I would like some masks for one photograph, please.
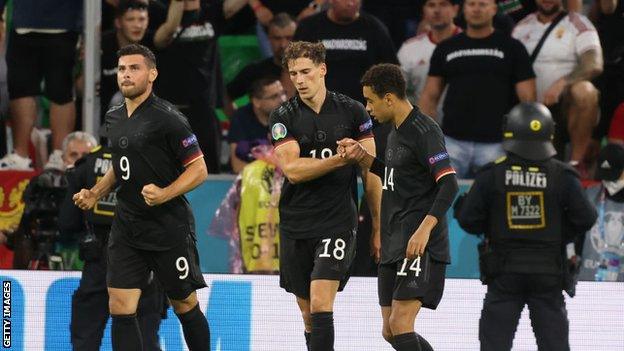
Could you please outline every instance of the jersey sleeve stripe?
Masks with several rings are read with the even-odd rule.
[[[296,142],[297,141],[293,138],[287,138],[283,140],[275,143],[274,145],[274,149],[276,149],[284,145],[292,142]]]
[[[198,151],[185,159],[183,163],[183,166],[186,167],[198,159],[204,157],[203,153],[200,151]]]
[[[456,174],[456,172],[451,166],[450,168],[446,168],[437,173],[435,180],[437,182],[443,177],[450,174]]]
[[[374,135],[370,132],[368,133],[367,133],[358,137],[356,140],[358,141],[362,141],[368,139],[374,138]]]

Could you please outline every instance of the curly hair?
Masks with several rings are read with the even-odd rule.
[[[317,65],[325,62],[325,57],[326,51],[324,45],[320,42],[315,43],[303,41],[290,42],[283,55],[282,61],[282,65],[287,68],[288,66],[288,62],[300,58],[307,58]]]
[[[406,81],[399,65],[383,63],[385,64],[378,64],[373,66],[366,71],[361,80],[361,85],[370,87],[375,94],[381,97],[388,93],[392,93],[401,99],[406,99]]]

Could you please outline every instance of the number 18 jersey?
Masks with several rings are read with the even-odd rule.
[[[282,190],[279,208],[280,214],[280,233],[294,239],[302,239],[341,234],[357,227],[357,199],[356,166],[348,165],[335,170],[315,179],[297,184],[290,183],[286,180]],[[270,121],[272,142],[276,148],[284,144],[296,141],[299,145],[301,158],[311,158],[324,159],[337,154],[337,141],[346,138],[361,140],[372,137],[372,121],[362,104],[342,94],[328,91],[319,114],[315,113],[297,95],[284,103],[271,114]]]

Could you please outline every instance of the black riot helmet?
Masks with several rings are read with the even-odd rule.
[[[505,118],[503,130],[503,141],[502,145],[504,150],[512,153],[529,160],[545,160],[555,155],[556,151],[552,143],[555,125],[550,112],[547,107],[542,104],[534,102],[524,102],[513,107]]]

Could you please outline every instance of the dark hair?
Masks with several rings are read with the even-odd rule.
[[[146,2],[138,0],[121,0],[118,5],[115,11],[116,18],[124,16],[128,11],[135,10],[144,11],[148,11],[148,5]]]
[[[296,23],[295,19],[289,14],[284,12],[280,12],[274,16],[268,24],[267,28],[269,28],[273,26],[281,28],[284,28],[288,26],[293,23]]]
[[[250,85],[248,93],[249,93],[250,97],[258,98],[262,98],[263,96],[262,95],[265,87],[274,83],[279,80],[277,78],[273,77],[262,77],[253,81]]]
[[[401,99],[406,99],[406,81],[400,68],[398,65],[385,63],[383,64],[378,64],[373,66],[366,71],[361,80],[361,85],[370,87],[375,94],[381,97],[388,93],[392,93]]]
[[[138,44],[130,44],[123,47],[117,51],[117,57],[120,58],[123,56],[134,55],[140,55],[144,57],[146,63],[149,68],[156,68],[156,58],[153,52],[148,48],[142,45]]]
[[[315,43],[303,41],[290,42],[285,51],[282,60],[282,64],[284,67],[288,67],[288,62],[300,58],[307,58],[313,61],[317,65],[325,62],[325,49],[324,45],[320,42]]]

